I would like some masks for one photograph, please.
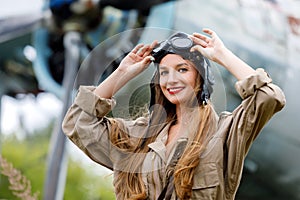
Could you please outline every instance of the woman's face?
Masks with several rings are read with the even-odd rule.
[[[193,64],[189,61],[185,60],[180,56],[175,54],[167,54],[161,61],[159,66],[160,82],[160,87],[163,93],[168,100],[172,103],[176,105],[183,104],[189,101],[196,96],[195,91],[196,86],[199,86],[196,80],[197,80],[198,73],[196,69]]]

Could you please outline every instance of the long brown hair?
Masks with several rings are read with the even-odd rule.
[[[122,195],[118,197],[120,198],[128,200],[143,200],[147,198],[147,192],[142,177],[142,167],[146,154],[149,150],[148,144],[153,143],[164,126],[177,119],[176,112],[176,107],[165,98],[158,83],[159,83],[159,73],[156,73],[154,77],[154,84],[152,85],[155,91],[155,108],[150,108],[151,112],[150,115],[148,128],[145,132],[143,138],[139,138],[137,142],[132,142],[123,126],[121,128],[117,121],[113,119],[110,120],[112,127],[111,141],[114,146],[124,153],[124,157],[120,162],[120,166],[115,172],[115,176],[114,185],[116,194]],[[196,124],[194,128],[190,130],[192,135],[185,149],[174,170],[174,183],[176,194],[180,199],[190,199],[192,194],[193,179],[196,167],[200,164],[200,155],[204,150],[209,137],[215,131],[217,123],[217,116],[211,103],[203,105],[201,101],[196,98],[197,104],[194,104],[195,109],[198,109],[197,116],[193,118]],[[203,80],[198,72],[197,80],[199,87],[195,89],[195,93],[197,94],[201,92]]]

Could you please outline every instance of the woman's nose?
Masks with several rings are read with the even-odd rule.
[[[170,83],[173,83],[178,81],[178,75],[175,70],[172,70],[171,72],[170,70],[167,81]]]

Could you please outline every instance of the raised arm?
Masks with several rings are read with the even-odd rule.
[[[106,79],[94,90],[94,93],[99,96],[103,98],[110,98],[129,81],[139,74],[147,68],[151,62],[151,58],[150,54],[153,48],[156,44],[156,41],[149,45],[138,44],[121,62],[118,68]]]
[[[191,51],[195,51],[196,50],[209,59],[221,65],[227,69],[231,74],[237,78],[237,80],[241,80],[255,73],[255,70],[250,66],[239,58],[228,49],[225,46],[221,40],[215,32],[209,29],[206,28],[202,31],[210,36],[207,36],[203,34],[198,33],[194,33],[190,36],[191,38],[197,45],[192,48]]]

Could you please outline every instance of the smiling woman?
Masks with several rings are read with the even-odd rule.
[[[131,50],[113,73],[97,86],[80,86],[77,96],[66,114],[63,123],[63,130],[70,140],[94,161],[114,171],[114,185],[117,200],[138,200],[147,199],[156,200],[195,199],[234,200],[240,182],[244,159],[251,145],[269,119],[285,106],[285,97],[280,88],[273,84],[267,73],[262,69],[255,70],[228,50],[215,32],[209,29],[202,29],[205,34],[197,33],[190,35],[183,33],[176,33],[160,43],[155,42],[147,45],[140,44]],[[121,118],[108,115],[116,103],[114,95],[130,81],[143,72],[154,61],[156,70],[150,84],[150,96],[149,115],[140,117],[134,120]],[[225,111],[218,116],[210,99],[213,90],[214,80],[210,67],[210,60],[216,62],[231,73],[237,79],[236,88],[243,102],[231,113]]]

